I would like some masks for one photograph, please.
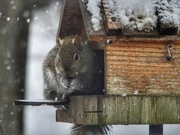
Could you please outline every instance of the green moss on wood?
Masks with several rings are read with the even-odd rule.
[[[57,121],[60,122],[68,122],[80,124],[88,124],[92,125],[101,124],[120,124],[124,125],[131,124],[180,124],[180,96],[141,96],[143,95],[135,96],[124,96],[126,97],[111,95],[97,96],[93,95],[95,96],[73,96],[71,97],[69,109],[65,112],[61,111],[57,111],[56,116],[57,114]],[[62,114],[66,113],[66,115]]]

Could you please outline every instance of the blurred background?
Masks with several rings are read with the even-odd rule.
[[[56,43],[56,36],[58,28],[60,15],[61,15],[62,0],[0,0],[0,135],[68,135],[73,124],[67,123],[60,123],[55,122],[55,108],[50,106],[39,106],[41,107],[29,106],[23,107],[14,105],[14,99],[43,99],[43,89],[42,66],[43,61],[45,57],[50,50]],[[112,135],[149,135],[149,125],[130,125],[128,126],[113,126]],[[180,125],[164,125],[164,135],[180,135]]]

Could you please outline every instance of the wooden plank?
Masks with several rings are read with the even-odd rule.
[[[129,118],[128,116],[130,124],[134,124],[142,122],[141,121],[141,112],[142,104],[141,106],[142,102],[141,103],[142,98],[140,97],[136,97],[136,96],[132,98],[130,98],[128,99],[129,105],[129,112],[128,110],[129,114]]]
[[[82,2],[81,0],[64,0],[64,9],[61,15],[61,16],[58,34],[62,37],[74,34],[84,35],[89,37],[92,36],[105,36],[107,32],[107,35],[122,36],[122,32],[124,36],[132,36],[149,37],[160,36],[157,29],[151,32],[130,31],[129,31],[125,29],[122,30],[122,25],[118,23],[116,17],[108,17],[109,12],[103,3],[102,1],[102,3],[104,15],[104,23],[100,24],[102,25],[102,29],[98,31],[94,31],[92,27],[91,21],[91,16],[89,12],[87,11],[86,6],[86,2]],[[159,30],[162,35],[172,35],[177,34],[178,27],[173,25],[168,26],[163,24],[159,16],[158,21],[159,19],[158,24]],[[161,11],[156,12],[159,14],[160,12]],[[80,6],[79,4],[80,1]]]
[[[131,42],[129,41],[138,42],[146,43],[149,42],[156,42],[167,43],[171,42],[180,43],[180,36],[178,35],[164,35],[153,37],[144,37],[133,35],[135,36],[117,36],[119,35],[115,36],[103,36],[99,35],[93,36],[95,35],[90,35],[89,39],[92,41],[106,41],[107,43],[107,40],[111,41],[113,44],[114,40],[115,42],[118,41]]]
[[[102,3],[103,8],[104,22],[107,34],[108,35],[119,36],[123,35],[124,36],[140,36],[145,37],[150,36],[148,37],[152,36],[151,37],[155,36],[159,36],[159,32],[157,28],[156,28],[152,31],[148,32],[144,30],[142,31],[136,30],[138,29],[132,30],[131,30],[122,25],[119,20],[121,20],[121,18],[117,19],[116,16],[111,17],[113,16],[111,15],[115,14],[113,13],[115,9],[111,9],[108,4],[110,4],[107,1],[103,0]]]
[[[83,31],[85,30],[84,27],[84,23],[79,2],[79,0],[64,0],[63,5],[63,11],[61,12],[61,16],[59,24],[58,32],[57,36],[61,37],[62,38],[66,37],[64,36],[77,35],[75,34],[86,36],[85,32]]]
[[[179,16],[175,14],[174,9],[173,7],[172,9],[172,5],[171,1],[167,0],[166,2],[168,2],[168,4],[164,4],[163,2],[158,2],[157,11],[158,21],[158,25],[160,34],[165,35],[177,35],[178,33],[178,24],[176,24],[175,19],[176,21],[176,17],[174,16]],[[166,13],[166,15],[163,14]],[[167,16],[168,14],[168,18]],[[169,19],[170,18],[172,19]]]
[[[167,97],[161,97],[157,98],[157,106],[158,108],[156,116],[157,118],[157,124],[162,124],[162,120],[163,121],[168,124],[172,124],[168,122],[173,121],[178,118],[173,116],[176,116],[174,115],[178,116],[179,111],[179,107],[175,105],[178,105],[176,104],[179,99],[177,98],[179,97],[174,98],[170,97],[165,96]],[[169,106],[165,106],[170,103],[171,105]],[[176,107],[171,107],[174,106]]]
[[[91,126],[91,124],[102,123],[102,103],[99,98],[100,97],[96,97],[95,96],[91,97],[88,97],[84,98],[84,123],[90,124]],[[88,104],[90,105],[87,105]]]
[[[105,46],[107,43],[104,41],[89,41],[89,46],[90,44],[92,48],[98,50],[104,50]]]
[[[159,18],[158,20],[159,24],[158,22],[159,26],[158,24],[160,34],[165,35],[177,35],[178,33],[178,26],[172,25],[168,26],[163,24]]]
[[[160,35],[158,29],[157,28],[152,31],[148,32],[135,30],[134,31],[124,28],[123,29],[123,35],[126,36],[135,36],[148,37],[155,37]]]
[[[143,47],[146,43],[152,43],[151,46],[152,44],[157,42],[163,44],[167,44],[171,42],[175,44],[176,46],[176,44],[180,44],[180,36],[176,35],[168,36],[167,35],[165,36],[149,37],[130,36],[110,36],[94,35],[89,35],[89,39],[92,44],[92,47],[95,49],[100,49],[104,50],[106,47],[106,45],[110,45],[113,44],[114,41],[117,46],[118,46],[118,45],[117,41],[118,42],[120,43],[121,41],[125,42],[129,43],[127,42],[132,42],[141,43]]]
[[[104,23],[106,30],[107,35],[112,35],[116,36],[118,35],[122,35],[122,30],[123,26],[117,21],[116,17],[110,17],[110,9],[108,9],[106,1],[102,1],[103,15],[104,19]]]
[[[92,125],[101,124],[109,124],[107,125],[116,124],[122,125],[133,124],[149,124],[153,125],[170,124],[180,124],[180,96],[141,96],[130,96],[110,95],[94,95],[90,96],[70,96],[70,105],[67,111],[63,111],[59,110],[56,111],[57,122],[67,122],[79,124],[88,124]]]
[[[129,111],[129,107],[125,105],[129,104],[128,103],[129,98],[124,97],[123,99],[123,97],[119,98],[118,96],[115,96],[108,98],[106,96],[102,96],[103,106],[103,116],[104,116],[103,120],[104,120],[103,122],[107,124],[114,124],[115,121],[116,125],[118,123],[128,123],[129,118],[128,117]],[[113,114],[109,113],[110,110],[113,111]],[[119,104],[121,105],[118,105]],[[112,107],[112,110],[111,109]]]
[[[176,57],[170,61],[167,61],[168,53],[167,48],[167,44],[159,42],[148,42],[144,43],[138,42],[115,42],[115,40],[112,44],[106,47],[106,90],[107,94],[118,94],[122,95],[126,94],[156,94],[160,95],[169,94],[180,94],[180,54],[180,43],[174,44],[174,48],[170,51]]]
[[[106,35],[105,28],[104,29],[104,25],[102,22],[101,26],[101,30],[99,30],[95,31],[93,28],[93,26],[91,22],[91,15],[87,9],[87,4],[86,6],[87,2],[88,1],[84,0],[85,1],[79,0],[81,9],[82,10],[82,14],[85,26],[85,28],[87,33],[87,37],[90,38],[88,37],[92,35],[95,36],[99,35],[103,36]]]
[[[56,114],[57,113],[60,115],[56,115],[56,121],[67,122],[72,122],[73,120],[73,123],[79,123],[79,124],[81,123],[82,124],[84,116],[84,110],[83,97],[81,96],[79,96],[78,99],[75,97],[73,97],[69,100],[71,100],[69,106],[67,110],[64,109],[60,110],[56,110]]]
[[[155,114],[155,111],[154,113],[152,108],[151,109],[152,104],[151,106],[151,98],[147,96],[148,97],[143,97],[142,100],[142,104],[140,105],[142,105],[141,120],[143,120],[145,124],[148,124],[150,122],[155,121],[155,116],[152,114]],[[152,119],[152,121],[149,121],[149,117],[153,118]],[[155,109],[156,107],[157,106],[153,106]],[[149,111],[150,109],[151,111]],[[151,113],[152,111],[153,113]]]

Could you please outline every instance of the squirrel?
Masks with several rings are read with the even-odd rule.
[[[82,42],[81,38],[77,35],[75,37],[71,36],[66,37],[63,39],[58,38],[58,45],[55,46],[48,54],[43,64],[43,73],[45,86],[44,93],[46,99],[65,99],[69,96],[68,95],[76,93],[81,94],[96,94],[96,92],[92,89],[95,66],[94,64],[94,60],[96,56],[92,49],[89,46]]]
[[[112,126],[102,125],[74,125],[72,129],[71,135],[107,135],[111,132]]]
[[[97,55],[89,45],[88,43],[83,41],[78,35],[74,36],[68,36],[62,39],[58,37],[57,44],[48,54],[44,61],[43,66],[43,73],[45,86],[44,91],[44,95],[46,99],[51,99],[56,100],[67,99],[69,95],[76,94],[92,95],[93,94],[103,94],[103,90],[102,86],[104,81],[102,79],[103,72],[101,71],[102,69],[97,66],[99,61]],[[72,134],[77,135],[85,135],[91,132],[95,135],[95,131],[99,135],[105,135],[109,130],[108,126],[104,126],[94,125],[96,126],[88,125],[75,125],[72,129]]]

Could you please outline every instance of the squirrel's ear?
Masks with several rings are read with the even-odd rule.
[[[73,44],[80,50],[82,50],[82,44],[83,44],[80,37],[77,35],[76,35],[72,41]]]
[[[59,46],[62,46],[63,42],[64,41],[59,38],[61,37],[58,37],[57,40]]]

